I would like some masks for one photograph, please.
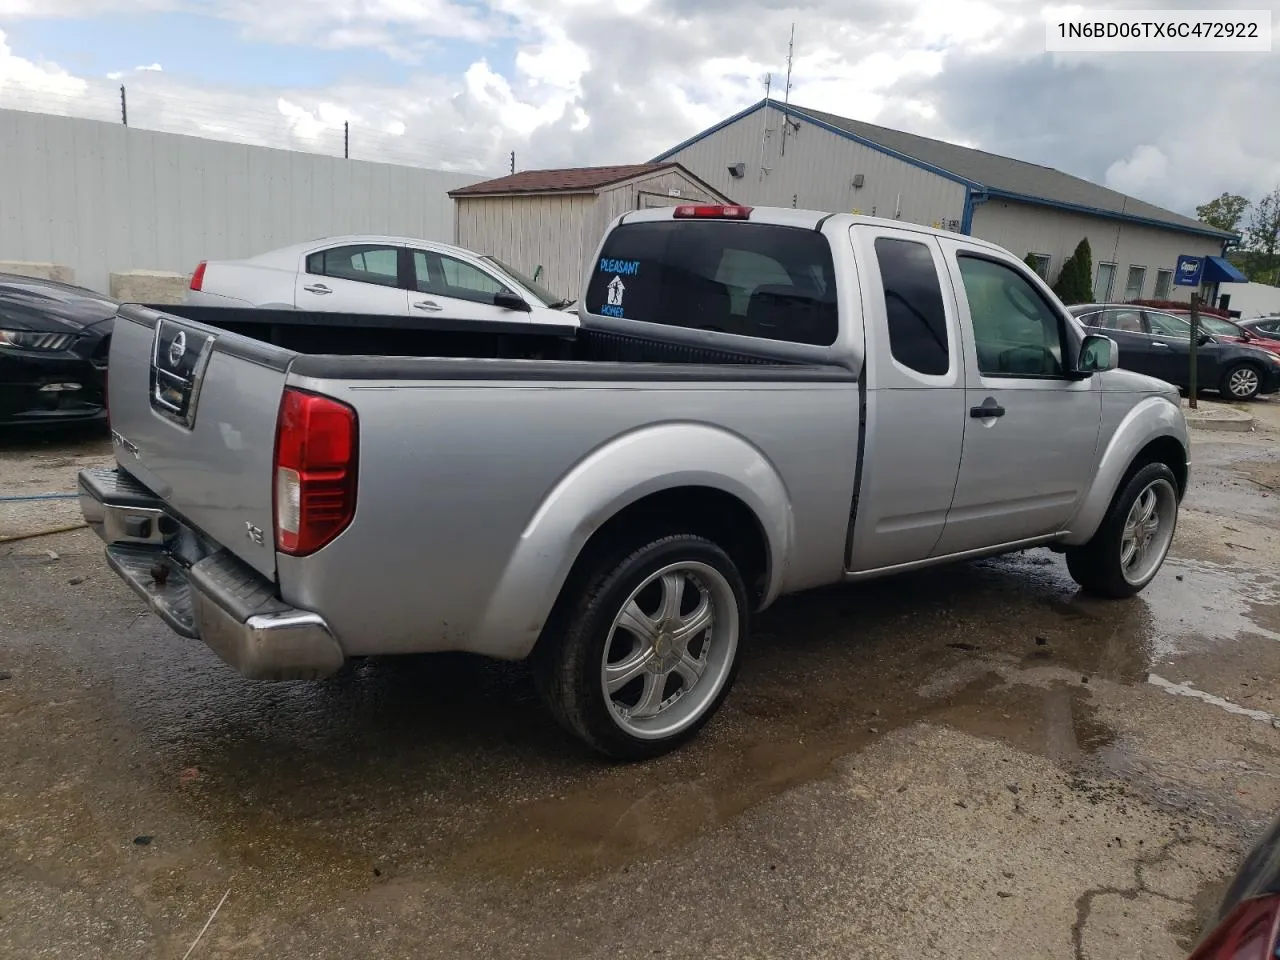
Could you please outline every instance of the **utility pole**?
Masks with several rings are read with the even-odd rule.
[[[785,144],[790,131],[789,106],[789,97],[792,85],[791,80],[794,46],[795,26],[794,21],[791,26],[791,31],[788,49],[786,77],[784,95],[784,122],[781,143],[781,155],[785,155]]]
[[[514,174],[516,170],[516,155],[514,150],[510,152],[510,173]]]
[[[120,87],[120,104],[121,108],[122,124],[128,126],[127,113],[126,89],[123,83]]]
[[[1190,346],[1189,355],[1190,359],[1188,400],[1190,408],[1197,409],[1197,375],[1198,369],[1197,354],[1199,331],[1199,317],[1200,293],[1198,289],[1191,294],[1190,320]]]
[[[349,158],[349,121],[344,121],[344,158]]]

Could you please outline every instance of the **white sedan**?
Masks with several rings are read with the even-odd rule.
[[[497,259],[446,244],[413,239],[376,236],[340,236],[302,243],[243,260],[201,261],[192,274],[183,302],[194,305],[267,308],[333,312],[438,317],[442,319],[577,324],[576,315],[568,310],[573,302],[559,297]]]

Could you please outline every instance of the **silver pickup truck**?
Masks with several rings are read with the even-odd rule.
[[[1037,276],[1007,251],[972,238],[889,221],[793,210],[690,206],[626,213],[609,227],[584,285],[579,328],[528,334],[499,348],[404,330],[369,339],[355,317],[340,330],[267,317],[255,332],[253,310],[121,307],[110,349],[109,407],[117,469],[81,473],[82,512],[105,541],[108,562],[177,632],[203,641],[247,677],[277,681],[331,675],[352,657],[456,650],[529,661],[541,694],[559,722],[596,750],[619,759],[653,756],[692,736],[714,713],[732,685],[752,616],[786,593],[1037,546],[1065,553],[1069,572],[1084,589],[1109,598],[1135,595],[1156,575],[1169,549],[1188,476],[1188,435],[1174,387],[1118,368],[1115,342],[1085,333]]]

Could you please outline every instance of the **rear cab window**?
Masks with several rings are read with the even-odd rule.
[[[716,331],[776,341],[828,346],[836,341],[838,321],[834,268],[827,238],[812,229],[761,223],[714,221],[653,221],[619,225],[609,234],[589,278],[585,306],[589,313],[668,326]]]

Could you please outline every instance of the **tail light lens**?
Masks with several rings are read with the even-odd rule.
[[[358,424],[355,409],[334,399],[286,387],[281,403],[277,424],[275,464],[275,517],[277,550],[297,557],[313,553],[333,540],[348,527],[354,515],[357,487]]]
[[[1280,895],[1242,901],[1201,944],[1189,960],[1272,960],[1280,955]]]
[[[194,291],[201,291],[207,264],[201,260],[195,269],[190,279],[189,288]]]

